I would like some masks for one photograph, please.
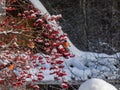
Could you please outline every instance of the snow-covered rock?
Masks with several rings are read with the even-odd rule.
[[[81,85],[79,89],[80,90],[117,90],[114,86],[101,79],[98,79],[94,78],[89,80],[88,80]]]

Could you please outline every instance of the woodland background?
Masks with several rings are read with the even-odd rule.
[[[100,53],[113,54],[120,51],[120,11],[120,0],[41,0],[41,1],[45,6],[50,13],[53,14],[62,14],[63,18],[62,18],[60,23],[63,28],[63,31],[67,33],[70,39],[78,49],[85,51],[88,51]]]

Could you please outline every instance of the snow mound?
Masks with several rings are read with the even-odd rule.
[[[98,79],[94,78],[89,80],[88,80],[81,85],[79,89],[80,90],[117,90],[114,86],[101,79]]]

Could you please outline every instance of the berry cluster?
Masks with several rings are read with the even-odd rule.
[[[51,67],[49,68],[50,70],[50,75],[55,75],[55,80],[61,80],[67,75],[65,71],[63,70],[64,66],[64,62],[65,58],[69,58],[75,56],[70,53],[70,52],[68,48],[64,47],[64,41],[68,40],[67,39],[67,34],[63,33],[59,24],[57,20],[62,17],[60,16],[62,15],[56,15],[51,16],[47,15],[42,15],[40,11],[33,7],[29,1],[27,0],[22,1],[18,0],[13,0],[15,1],[8,0],[7,5],[8,7],[5,8],[7,12],[6,16],[3,21],[0,22],[0,72],[1,76],[0,77],[0,84],[5,84],[9,86],[13,86],[18,87],[28,82],[26,81],[37,82],[38,82],[44,79],[44,76],[43,71],[47,69],[44,66],[44,64],[49,63]],[[67,81],[63,81],[62,86],[62,88],[68,88],[68,83]],[[32,85],[32,87],[39,89],[39,87],[37,86]],[[6,61],[6,65],[3,69],[3,65]],[[7,64],[12,63],[12,66]],[[36,54],[39,53],[39,55]],[[11,69],[8,68],[11,67]]]

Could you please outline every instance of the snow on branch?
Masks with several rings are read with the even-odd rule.
[[[5,34],[6,35],[10,33],[15,34],[21,34],[23,32],[12,31],[14,30],[9,30],[7,31],[0,31],[0,34]]]

